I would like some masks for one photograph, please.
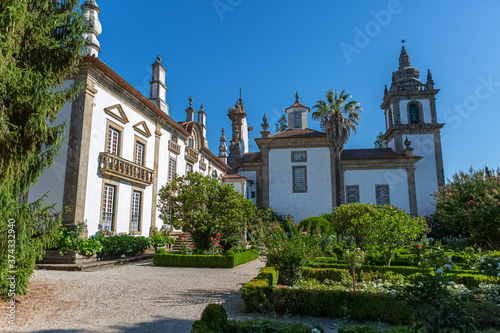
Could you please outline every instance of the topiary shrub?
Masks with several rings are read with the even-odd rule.
[[[166,253],[166,250],[164,248],[161,248],[157,249],[155,253]]]
[[[236,253],[232,250],[229,250],[225,252],[225,256],[234,256],[235,254]]]
[[[228,319],[226,310],[222,305],[218,304],[209,304],[204,310],[201,316],[201,321],[205,323],[208,328],[216,332],[223,332],[227,324]]]
[[[311,216],[304,219],[299,223],[299,228],[302,232],[306,231],[313,232],[318,232],[318,231],[322,234],[328,234],[332,233],[331,227],[329,221],[322,217],[315,216]]]

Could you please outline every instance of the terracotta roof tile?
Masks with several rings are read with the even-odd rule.
[[[370,149],[346,149],[342,151],[341,160],[365,159],[403,159],[408,158],[402,153],[397,153],[390,148],[372,148]]]
[[[302,107],[307,109],[310,110],[310,108],[303,105],[299,102],[295,102],[294,105],[290,106],[291,107],[284,109],[286,110],[297,107]]]
[[[262,153],[260,152],[253,152],[249,153],[245,153],[242,158],[243,162],[249,162],[262,161]]]
[[[137,90],[130,84],[101,60],[94,56],[87,56],[89,55],[83,57],[83,63],[91,63],[107,75],[126,90],[137,98],[142,102],[157,115],[164,119],[167,123],[180,132],[188,137],[189,133],[185,129],[176,122],[168,115],[160,109],[152,102],[146,97]]]
[[[245,176],[237,174],[227,174],[221,178],[226,179],[244,179],[252,183],[253,183],[250,179]]]
[[[269,136],[269,138],[282,138],[301,137],[305,138],[310,137],[319,137],[323,136],[326,137],[326,133],[322,132],[321,132],[307,128],[303,129],[294,129],[288,130],[274,134],[274,135]]]
[[[202,147],[202,151],[204,152],[212,158],[223,167],[226,171],[231,169],[232,168],[225,163],[218,157],[212,152],[207,148],[206,147]]]

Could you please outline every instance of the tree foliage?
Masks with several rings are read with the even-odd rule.
[[[386,148],[386,142],[383,138],[384,135],[381,131],[377,136],[375,141],[374,142],[374,148],[380,149],[382,148]]]
[[[447,230],[453,234],[457,235],[461,234],[469,237],[475,242],[494,250],[500,250],[500,169],[493,171],[485,167],[484,169],[475,171],[472,169],[467,173],[461,171],[453,175],[452,181],[447,184],[434,193],[436,211],[433,217],[438,221],[444,225]]]
[[[356,100],[347,101],[351,96],[343,90],[339,93],[329,89],[326,92],[325,100],[318,100],[313,108],[317,110],[312,113],[312,120],[320,121],[321,127],[325,131],[331,147],[333,150],[335,170],[334,179],[336,191],[335,200],[335,205],[339,206],[341,202],[340,199],[340,191],[341,187],[340,180],[340,156],[344,146],[349,139],[351,130],[356,133],[359,123],[358,123],[362,109]]]
[[[29,205],[19,200],[20,194],[25,194],[30,186],[36,183],[43,170],[51,166],[58,155],[64,132],[64,124],[55,125],[59,111],[67,101],[74,100],[82,86],[62,88],[65,77],[73,75],[81,58],[80,52],[85,44],[83,34],[86,28],[83,15],[78,8],[79,0],[2,0],[0,4],[0,152],[0,225],[0,293],[7,293],[9,286],[6,280],[7,272],[13,270],[7,264],[9,258],[15,257],[16,277],[16,295],[25,293],[29,278],[33,271],[36,258],[45,254],[45,248],[52,243],[55,233],[54,229],[60,221],[60,215],[55,210],[54,206],[47,206],[42,199]],[[15,241],[8,239],[9,219],[16,222],[13,226]]]
[[[275,128],[276,133],[282,132],[287,130],[288,128],[288,122],[287,118],[285,114],[282,114],[281,118],[280,118],[276,124],[276,130]]]
[[[231,184],[222,184],[216,179],[196,173],[188,172],[187,176],[175,176],[173,180],[161,188],[159,192],[159,203],[160,217],[166,224],[170,224],[177,228],[181,228],[185,231],[191,233],[196,247],[200,249],[208,250],[210,243],[210,237],[219,232],[224,240],[234,234],[241,232],[248,222],[254,218],[255,207],[251,200],[245,200],[243,195],[235,190]]]

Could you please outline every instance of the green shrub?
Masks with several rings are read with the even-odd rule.
[[[257,259],[259,255],[257,251],[251,250],[241,253],[237,253],[232,256],[214,255],[184,255],[170,252],[160,253],[156,252],[153,256],[153,263],[155,266],[178,267],[194,267],[231,268],[253,260]]]
[[[302,231],[316,232],[319,231],[322,235],[329,234],[333,233],[333,230],[331,230],[330,222],[324,218],[322,217],[315,216],[311,216],[304,219],[299,223],[299,230]]]
[[[129,235],[111,236],[104,237],[103,233],[99,233],[96,238],[102,243],[103,247],[103,251],[101,254],[104,256],[117,257],[121,257],[122,255],[129,256],[139,255],[144,253],[144,251],[150,247],[150,241],[148,238],[141,236],[133,236]]]
[[[343,326],[338,329],[338,333],[379,333],[381,332],[380,328],[376,326],[354,325],[349,325],[347,326]],[[413,333],[414,331],[409,328],[405,327],[394,327],[384,331],[382,332],[389,333]]]
[[[93,237],[89,238],[79,239],[77,243],[78,244],[76,248],[81,253],[86,256],[91,256],[97,253],[98,253],[102,252],[103,248],[103,246],[100,240],[95,237]]]
[[[227,325],[228,318],[227,313],[225,309],[222,305],[218,304],[209,304],[203,311],[201,316],[201,320],[207,324],[208,328],[217,331],[223,331]]]
[[[155,250],[159,247],[170,245],[173,245],[174,241],[174,239],[162,233],[155,230],[153,230],[153,236],[150,237],[150,243],[155,249]]]
[[[166,250],[164,248],[160,248],[156,250],[155,253],[160,253],[158,254],[165,253],[166,253]]]
[[[373,204],[351,203],[352,204],[342,205],[336,207],[334,212],[326,214],[321,214],[320,216],[328,220],[339,238],[339,240],[343,240],[346,238],[348,229],[352,227],[351,221],[355,219],[359,219],[366,214],[372,214],[377,210],[377,206]],[[356,244],[360,244],[357,241]]]
[[[228,256],[234,256],[235,254],[236,253],[232,250],[229,250],[225,252],[225,255]]]
[[[75,228],[71,230],[64,227],[59,228],[55,241],[56,243],[56,248],[62,256],[69,251],[76,250],[80,240],[82,240],[81,236],[84,232],[86,223],[84,222],[77,222]]]

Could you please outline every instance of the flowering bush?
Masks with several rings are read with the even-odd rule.
[[[496,250],[500,249],[500,170],[498,169],[494,172],[486,168],[482,170],[475,171],[471,169],[468,173],[460,172],[453,175],[453,181],[441,188],[434,195],[436,207],[436,212],[433,217],[444,225],[447,230],[455,234],[460,234],[468,236],[474,241],[482,245],[486,245],[490,248]]]
[[[486,275],[495,276],[496,276],[500,277],[500,257],[489,257],[485,255],[483,255],[476,265],[477,269],[482,273]]]
[[[356,280],[355,269],[360,268],[361,268],[362,265],[364,261],[365,256],[365,252],[359,248],[358,248],[354,250],[349,250],[349,249],[343,254],[344,262],[351,270],[352,272],[353,286],[353,290],[356,291]]]
[[[184,237],[181,240],[181,248],[180,253],[186,255],[193,255],[194,245],[187,242],[186,241],[185,235],[181,235]]]
[[[216,255],[221,254],[221,247],[220,243],[221,239],[221,234],[219,233],[212,237],[210,237],[210,244],[209,249],[208,251],[210,255]]]
[[[432,246],[429,250],[424,252],[420,257],[419,266],[426,268],[431,268],[434,270],[441,269],[445,265],[453,265],[453,263],[450,256],[446,254],[445,250],[438,246]]]
[[[268,263],[275,267],[279,272],[279,279],[280,283],[290,285],[299,278],[303,268],[308,262],[312,258],[321,251],[321,237],[315,234],[311,235],[304,233],[293,231],[289,237],[279,223],[275,223],[267,226],[260,225],[258,233],[259,248],[261,255],[267,258]]]

